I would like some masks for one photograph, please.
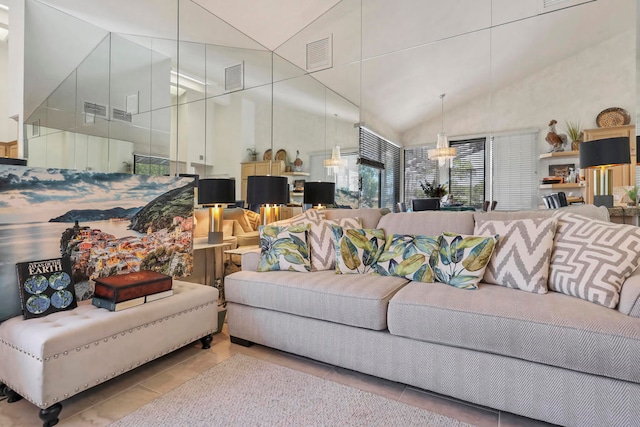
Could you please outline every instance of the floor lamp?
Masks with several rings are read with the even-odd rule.
[[[594,169],[594,205],[598,206],[613,207],[613,191],[612,172],[611,167],[631,163],[630,156],[629,139],[626,137],[617,137],[584,142],[579,145],[579,160],[581,168],[590,169]]]
[[[260,212],[262,220],[262,224],[265,225],[278,220],[280,216],[280,209],[279,205],[287,203],[289,198],[289,191],[287,178],[280,176],[248,176],[247,181],[247,204],[260,206]]]
[[[209,208],[209,223],[208,244],[218,244],[223,243],[223,234],[222,230],[223,220],[224,204],[235,203],[235,179],[217,179],[211,178],[209,179],[200,179],[198,186],[198,204],[202,205]]]
[[[335,182],[323,182],[317,181],[315,182],[305,182],[304,189],[303,204],[310,204],[317,209],[321,209],[330,204],[335,204]]]

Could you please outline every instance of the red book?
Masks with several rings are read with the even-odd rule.
[[[172,288],[172,277],[153,271],[142,271],[100,278],[95,279],[95,283],[94,296],[112,302],[117,303],[152,294],[169,290]]]

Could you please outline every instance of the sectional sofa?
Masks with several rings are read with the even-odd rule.
[[[225,288],[228,305],[228,328],[232,341],[244,345],[259,344],[478,404],[557,424],[577,426],[636,426],[640,417],[640,272],[635,271],[640,244],[640,228],[608,223],[608,210],[588,205],[556,210],[478,213],[433,211],[383,214],[378,210],[327,210],[323,217],[335,221],[345,217],[358,218],[364,228],[381,228],[386,234],[438,236],[443,232],[490,235],[502,226],[502,232],[481,282],[475,290],[461,289],[440,282],[426,283],[401,277],[370,274],[338,274],[333,270],[302,272],[281,271],[257,272],[260,253],[244,254],[241,271],[226,277]],[[546,263],[516,254],[525,240],[520,224],[541,224],[550,218],[553,225]],[[546,244],[540,239],[548,230],[528,236],[530,251],[540,250]],[[619,284],[607,298],[599,282],[616,276]],[[493,264],[499,254],[512,260],[501,267]],[[511,248],[503,247],[507,235],[511,240]],[[531,287],[534,275],[539,288]],[[507,285],[487,283],[504,280]],[[515,263],[525,262],[511,271]],[[503,232],[515,223],[518,227]]]

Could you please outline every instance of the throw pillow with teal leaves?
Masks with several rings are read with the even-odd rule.
[[[445,232],[438,238],[439,248],[434,254],[433,267],[436,280],[462,289],[476,289],[483,276],[494,249],[499,236],[469,236]]]
[[[309,228],[309,223],[304,225],[282,226],[259,226],[261,252],[260,261],[257,270],[261,272],[283,270],[305,272],[309,272],[311,269],[308,240]]]
[[[430,261],[432,254],[438,250],[438,238],[434,237],[415,235],[393,234],[387,237],[385,247],[376,264],[376,273],[386,276],[394,276],[403,277],[414,281],[427,282],[434,282],[434,276]]]
[[[380,229],[345,229],[340,226],[332,225],[332,229],[335,239],[336,261],[336,274],[364,274],[373,272],[378,258],[384,248],[385,241],[384,230]]]

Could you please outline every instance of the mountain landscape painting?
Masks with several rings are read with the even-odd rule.
[[[190,276],[193,264],[192,245],[194,194],[194,182],[192,178],[139,175],[5,165],[0,165],[0,321],[21,314],[16,267],[16,263],[63,256],[70,256],[77,300],[89,299],[93,293],[92,279],[142,270],[152,270],[176,277]]]

